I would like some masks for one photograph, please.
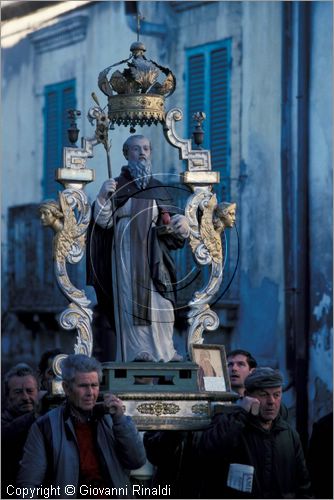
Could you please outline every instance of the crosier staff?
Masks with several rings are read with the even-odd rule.
[[[110,123],[108,118],[101,108],[99,101],[95,93],[93,91],[91,95],[99,109],[98,117],[95,114],[96,122],[96,129],[95,134],[98,141],[102,143],[106,152],[108,173],[108,179],[112,179],[112,171],[110,154],[111,144],[108,138],[108,132]],[[115,264],[114,268],[116,287],[114,294],[117,304],[114,308],[114,312],[116,316],[115,321],[115,325],[119,325],[119,333],[121,353],[121,358],[124,362],[124,354],[123,331],[121,325],[121,313],[119,307],[119,299],[118,295],[119,291],[118,282],[118,252],[117,245],[114,244],[115,258]],[[114,239],[116,235],[116,207],[114,194],[112,194],[110,201],[111,201],[112,217],[113,221]]]

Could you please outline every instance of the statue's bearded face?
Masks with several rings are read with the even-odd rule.
[[[133,137],[133,138],[128,145],[127,158],[129,162],[145,162],[151,159],[151,150],[150,143],[148,139],[144,137],[136,138],[138,137]]]
[[[151,149],[149,140],[146,138],[135,138],[135,136],[128,146],[127,156],[128,162],[128,167],[131,175],[135,180],[136,185],[141,189],[145,189],[149,182],[151,177],[151,173],[152,169],[151,164]]]
[[[128,164],[128,168],[132,177],[135,181],[136,185],[141,189],[145,189],[150,181],[152,173],[152,168],[150,159],[144,160],[145,159],[138,161],[131,161],[129,160]]]

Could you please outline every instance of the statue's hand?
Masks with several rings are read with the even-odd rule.
[[[188,238],[190,234],[190,229],[188,221],[186,217],[182,215],[178,214],[175,215],[171,217],[170,225],[172,228],[174,233],[180,235],[184,238]]]
[[[99,200],[102,204],[106,202],[115,191],[117,187],[117,182],[113,179],[107,179],[102,185],[98,194],[98,198]]]

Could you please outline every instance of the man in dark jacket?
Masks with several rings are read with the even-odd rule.
[[[133,497],[127,470],[141,467],[146,461],[144,446],[130,417],[124,415],[123,402],[111,394],[105,394],[104,404],[96,404],[99,391],[99,384],[102,375],[100,363],[93,358],[80,354],[68,356],[62,363],[63,386],[67,399],[66,405],[56,408],[37,420],[33,425],[29,433],[17,481],[18,487],[28,487],[32,498],[45,495],[41,488],[49,488],[49,493],[54,494],[53,498],[110,498]],[[15,497],[15,492],[10,490],[9,494]]]
[[[147,454],[148,460],[156,467],[152,479],[152,487],[156,487],[159,485],[162,487],[169,486],[170,490],[169,498],[188,499],[193,499],[200,498],[199,481],[203,471],[202,464],[198,461],[197,452],[198,441],[201,435],[201,431],[186,431],[169,430],[165,431],[147,431],[144,435],[144,443]]]
[[[310,439],[307,459],[307,463],[310,474],[312,486],[312,491],[317,499],[329,499],[333,498],[333,412],[332,411],[313,424],[312,434]]]
[[[41,399],[45,392],[38,390],[38,385],[37,376],[32,368],[25,363],[19,363],[13,367],[5,374],[4,381],[5,408],[1,415],[1,432],[2,462],[1,466],[2,478],[1,485],[2,493],[1,498],[7,498],[6,488],[9,484],[14,485],[23,453],[23,448],[30,428],[41,411]]]
[[[206,464],[205,482],[202,489],[204,498],[310,498],[309,494],[310,483],[300,439],[297,432],[279,415],[282,393],[283,378],[279,371],[264,367],[255,369],[245,380],[246,396],[238,400],[238,407],[232,408],[230,412],[226,412],[216,415],[209,430],[204,431],[200,445],[201,461]]]

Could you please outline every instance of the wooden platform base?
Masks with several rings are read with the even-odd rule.
[[[144,362],[120,363],[111,362],[102,364],[103,370],[103,378],[100,388],[100,398],[102,402],[104,392],[113,392],[124,402],[126,414],[131,416],[139,430],[201,430],[208,426],[214,413],[221,410],[223,406],[232,404],[239,397],[236,393],[227,391],[211,392],[212,391],[199,392],[197,385],[197,377],[198,365],[191,362],[158,363]],[[64,399],[60,379],[53,381],[53,395],[48,397],[50,408],[59,405]]]
[[[124,402],[127,414],[133,418],[139,430],[201,430],[210,424],[211,418],[218,406],[229,405],[239,397],[235,393],[226,391],[216,392],[199,392],[197,386],[197,377],[198,365],[190,362],[151,363],[147,362],[138,363],[103,363],[103,380],[101,386],[101,392],[113,392]]]

